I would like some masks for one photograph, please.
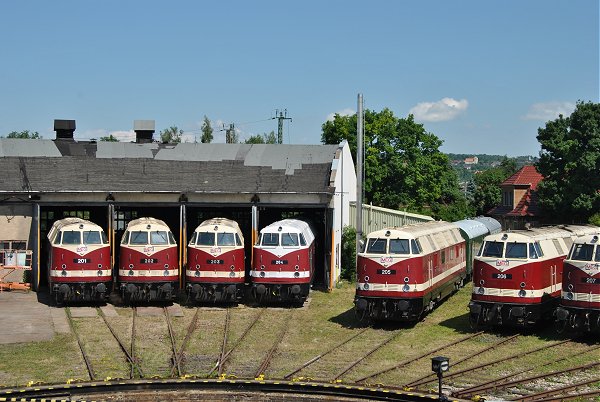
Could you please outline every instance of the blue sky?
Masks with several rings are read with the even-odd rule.
[[[413,112],[415,119],[443,140],[443,152],[538,155],[537,129],[561,112],[568,116],[578,100],[599,102],[599,0],[415,1],[216,1],[20,1],[0,2],[0,135],[23,130],[37,131],[45,138],[54,138],[53,119],[76,119],[76,139],[86,139],[111,134],[130,139],[134,119],[154,119],[157,132],[174,124],[185,131],[188,141],[199,135],[203,115],[210,117],[216,132],[215,142],[224,142],[223,124],[235,123],[240,138],[277,129],[274,110],[286,108],[293,120],[284,124],[284,143],[320,144],[321,126],[333,113],[354,113],[358,92],[363,94],[366,108],[377,110],[387,107],[402,118]]]

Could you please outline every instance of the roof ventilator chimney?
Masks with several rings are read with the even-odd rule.
[[[136,134],[136,143],[153,143],[153,135],[155,131],[155,120],[134,120],[134,130]]]
[[[56,140],[69,140],[74,141],[74,132],[76,128],[76,124],[75,120],[66,120],[54,119],[54,130],[56,133]]]

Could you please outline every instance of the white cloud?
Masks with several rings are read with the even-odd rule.
[[[113,131],[108,133],[108,135],[112,135],[117,138],[120,142],[135,142],[136,138],[136,134],[135,131],[131,130],[126,130],[128,131],[122,130],[124,131]]]
[[[574,103],[552,101],[554,102],[546,102],[536,103],[531,105],[527,114],[522,117],[525,120],[540,120],[544,121],[556,119],[561,114],[564,116],[569,116],[574,110],[576,106]]]
[[[466,111],[468,107],[468,102],[466,99],[458,100],[451,98],[444,98],[436,102],[421,102],[409,110],[409,113],[414,115],[415,119],[419,121],[436,122],[452,120],[462,113]]]
[[[350,108],[346,108],[341,110],[327,115],[327,121],[332,121],[334,120],[334,116],[337,114],[341,116],[350,116],[356,114],[356,110]]]

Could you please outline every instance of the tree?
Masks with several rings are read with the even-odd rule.
[[[161,131],[160,134],[161,141],[164,143],[180,143],[184,132],[181,130],[176,126],[172,126],[168,128]]]
[[[253,135],[251,136],[247,139],[245,141],[246,144],[275,144],[277,143],[277,139],[275,134],[274,131],[269,132],[271,133],[266,133]]]
[[[106,136],[100,137],[100,141],[111,142],[119,142],[118,138],[117,138],[111,134],[108,136]]]
[[[540,158],[536,166],[539,172],[544,178],[538,186],[539,203],[545,217],[550,217],[557,222],[587,222],[592,215],[600,209],[600,140],[600,104],[596,103],[579,101],[573,113],[568,118],[561,115],[556,119],[547,122],[544,128],[539,128],[537,138],[541,145]]]
[[[380,113],[366,109],[364,118],[365,130],[365,178],[364,182],[365,200],[380,206],[433,215],[437,218],[443,216],[448,220],[461,219],[469,215],[469,208],[464,197],[460,191],[456,174],[450,166],[448,157],[438,150],[443,142],[433,134],[425,131],[423,125],[415,123],[412,114],[405,118],[396,118],[389,109],[385,108]],[[355,161],[356,159],[356,115],[342,116],[336,114],[333,120],[325,122],[322,127],[322,142],[333,145],[347,139]]]
[[[14,131],[10,132],[7,136],[7,138],[26,139],[42,139],[42,137],[37,131],[33,132],[31,132],[28,130],[23,130],[25,131],[18,132]]]
[[[501,203],[501,183],[517,171],[516,159],[505,156],[498,167],[488,169],[482,172],[478,173],[474,176],[475,191],[473,193],[473,198],[472,205],[477,215],[484,215],[491,209]]]
[[[205,114],[203,121],[203,123],[201,127],[202,134],[201,139],[201,143],[211,143],[213,139],[213,131],[214,131],[211,125],[211,122]]]

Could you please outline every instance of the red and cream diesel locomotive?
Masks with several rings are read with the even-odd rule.
[[[404,321],[414,321],[419,319],[423,313],[430,311],[438,303],[461,286],[466,277],[465,242],[461,236],[458,226],[451,223],[440,221],[433,221],[400,227],[387,228],[370,233],[367,237],[364,250],[357,255],[357,284],[355,300],[356,312],[360,319],[386,319]]]
[[[471,300],[469,304],[470,322],[473,327],[510,325],[523,326],[532,326],[545,319],[550,319],[559,302],[562,280],[563,261],[575,237],[595,231],[593,227],[577,226],[561,226],[536,228],[497,233],[486,237],[474,262],[473,278],[474,282]]]
[[[83,219],[71,217],[55,221],[47,236],[49,243],[48,270],[48,281],[51,294],[57,303],[65,301],[78,301],[105,300],[111,288],[112,277],[110,245],[102,228],[96,224]]]
[[[255,299],[259,301],[289,301],[302,304],[308,296],[313,278],[315,265],[315,237],[308,223],[295,219],[285,219],[273,223],[262,229],[257,243],[253,246],[253,262],[250,274],[252,285],[251,291]]]
[[[245,264],[244,241],[242,233],[237,222],[224,218],[213,218],[202,222],[195,230],[188,244],[188,266],[186,270],[186,287],[188,298],[197,301],[221,302],[226,301],[239,301],[243,296],[245,277]]]
[[[162,220],[146,217],[130,221],[121,240],[118,277],[119,287],[122,297],[126,302],[139,301],[164,301],[172,300],[178,287],[179,275],[179,267],[177,243],[169,227]]]
[[[598,243],[600,231],[593,234],[583,236],[575,240],[568,255],[563,264],[563,271],[562,290],[560,304],[556,311],[556,319],[559,332],[567,328],[578,331],[600,332],[600,247]]]

